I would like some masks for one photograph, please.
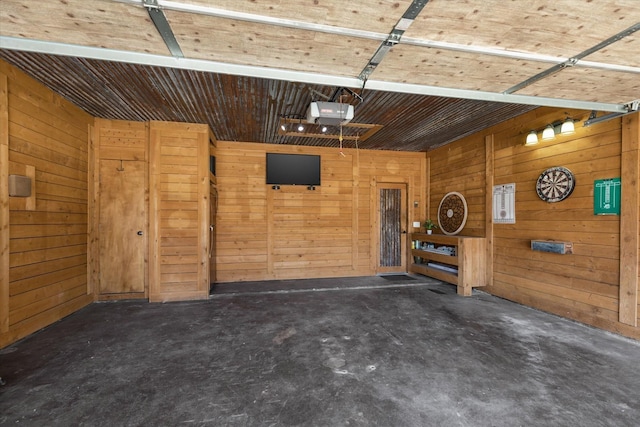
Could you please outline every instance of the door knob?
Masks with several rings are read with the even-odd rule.
[[[143,231],[138,231],[137,234],[138,236],[142,236],[143,235]]]

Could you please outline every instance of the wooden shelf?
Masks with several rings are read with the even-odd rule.
[[[412,257],[420,257],[423,261],[419,263],[413,262],[409,268],[411,272],[428,276],[456,285],[458,295],[470,296],[472,292],[472,287],[486,286],[486,239],[481,237],[459,236],[452,236],[435,234],[429,235],[425,233],[412,233],[411,240],[420,242],[421,248],[423,243],[430,243],[437,247],[444,246],[454,247],[454,254],[451,255],[430,250],[412,249]],[[437,263],[452,268],[457,268],[457,274],[428,266],[429,262]]]
[[[434,252],[416,249],[412,249],[412,255],[414,256],[423,258],[432,261],[440,263],[447,264],[455,266],[458,266],[458,260],[457,256],[448,255]]]

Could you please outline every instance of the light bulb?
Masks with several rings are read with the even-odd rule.
[[[304,125],[300,124],[299,124],[298,128],[297,128],[299,132],[305,131],[304,130]]]

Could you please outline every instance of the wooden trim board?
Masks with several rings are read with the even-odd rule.
[[[621,205],[620,230],[620,285],[619,322],[638,327],[638,294],[640,251],[639,247],[640,233],[640,188],[638,182],[640,178],[640,112],[623,118],[622,125],[621,178],[622,185],[621,190],[621,198],[626,202]]]
[[[485,187],[485,196],[486,214],[485,218],[486,258],[486,283],[489,287],[493,285],[493,238],[494,226],[491,212],[491,208],[493,204],[494,166],[494,134],[490,134],[485,137],[485,174],[486,178]]]
[[[6,333],[9,329],[9,268],[10,264],[9,259],[10,254],[9,241],[9,202],[8,179],[9,166],[8,141],[8,80],[6,74],[0,73],[0,333]]]

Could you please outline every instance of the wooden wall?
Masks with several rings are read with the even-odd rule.
[[[216,152],[218,197],[216,258],[217,282],[376,275],[376,188],[381,183],[406,185],[409,223],[435,217],[439,201],[448,191],[460,191],[467,199],[470,214],[463,234],[488,237],[492,263],[488,266],[489,292],[537,308],[635,338],[640,338],[638,297],[640,238],[639,150],[640,120],[637,114],[585,128],[578,124],[576,134],[525,148],[523,144],[527,131],[564,118],[565,111],[543,108],[428,153],[344,150],[344,157],[336,148],[300,147],[218,141]],[[0,61],[0,347],[5,346],[81,308],[93,300],[93,278],[99,272],[87,268],[87,258],[95,245],[95,217],[95,173],[100,157],[89,157],[89,129],[94,119],[9,65]],[[149,299],[157,301],[208,297],[207,252],[210,179],[208,172],[209,132],[205,125],[154,123],[149,124]],[[282,186],[277,192],[265,183],[265,157],[267,152],[318,154],[322,157],[322,185],[311,191],[303,187]],[[535,192],[535,180],[545,168],[560,165],[570,168],[576,176],[576,190],[566,201],[550,204],[540,201]],[[593,180],[622,176],[625,205],[620,216],[593,216]],[[491,191],[493,184],[516,183],[516,224],[491,224]],[[561,255],[530,251],[531,239],[565,240],[574,243],[574,255]],[[32,175],[34,197],[9,199],[7,188],[8,174]],[[568,111],[573,117],[585,119],[589,112]]]
[[[637,325],[638,228],[621,227],[621,216],[594,216],[593,197],[594,180],[621,176],[622,131],[620,118],[586,128],[576,123],[576,134],[558,137],[550,142],[541,141],[537,146],[525,147],[524,140],[530,129],[539,129],[551,122],[564,119],[567,114],[585,120],[590,112],[557,110],[542,108],[489,129],[481,135],[474,135],[428,153],[430,166],[430,213],[435,218],[439,199],[445,191],[460,191],[469,201],[469,220],[462,234],[487,236],[493,261],[488,274],[491,285],[484,289],[499,296],[598,327],[636,338],[640,338],[640,330]],[[565,166],[575,174],[576,187],[569,199],[556,203],[546,203],[538,198],[535,188],[536,180],[542,171],[551,166]],[[516,183],[516,224],[491,224],[491,185]],[[574,254],[562,255],[530,251],[531,239],[568,241],[574,244]],[[621,243],[630,239],[635,250],[621,264],[634,266],[635,280],[620,282]],[[629,220],[638,225],[638,186],[623,178],[623,187],[632,192],[634,211]],[[628,305],[631,299],[633,307],[634,320],[622,322],[621,307]],[[633,293],[621,292],[628,283],[633,283]],[[626,203],[623,207],[623,217],[630,206]],[[629,150],[637,156],[637,141],[634,150]],[[638,169],[636,156],[635,173]]]
[[[149,301],[163,301],[197,299],[207,299],[209,294],[209,261],[208,257],[210,176],[209,171],[209,129],[206,125],[160,122],[150,122],[150,236]]]
[[[90,185],[93,191],[89,204],[91,212],[90,245],[91,280],[97,300],[147,298],[151,301],[165,301],[209,298],[209,205],[210,183],[216,181],[209,173],[210,142],[213,138],[207,125],[163,122],[136,122],[96,119],[91,146],[91,163]]]
[[[485,189],[486,185],[485,168],[485,143],[482,135],[474,135],[465,139],[463,143],[450,144],[438,150],[439,156],[429,155],[429,177],[431,184],[429,188],[429,207],[430,217],[437,225],[438,221],[438,207],[443,197],[450,192],[457,192],[463,195],[467,203],[469,213],[465,227],[461,234],[468,236],[485,236]]]
[[[376,210],[374,204],[376,183],[406,183],[409,206],[409,221],[423,221],[426,209],[425,157],[423,153],[404,153],[400,152],[344,150],[344,157],[336,148],[299,147],[232,142],[217,142],[217,180],[219,192],[219,203],[217,221],[217,282],[281,279],[356,276],[376,274],[376,246],[373,214]],[[306,154],[320,155],[322,184],[313,191],[303,186],[281,186],[280,190],[273,190],[266,182],[266,152]]]
[[[0,225],[2,236],[0,240],[0,347],[15,341],[67,315],[92,302],[87,280],[87,209],[88,133],[92,117],[6,63],[0,61]],[[7,174],[32,175],[34,184],[31,198],[8,197]]]
[[[621,214],[620,225],[621,234],[620,243],[620,321],[629,325],[640,326],[640,113],[623,117],[622,124],[621,180],[623,182],[621,196],[625,204]]]

